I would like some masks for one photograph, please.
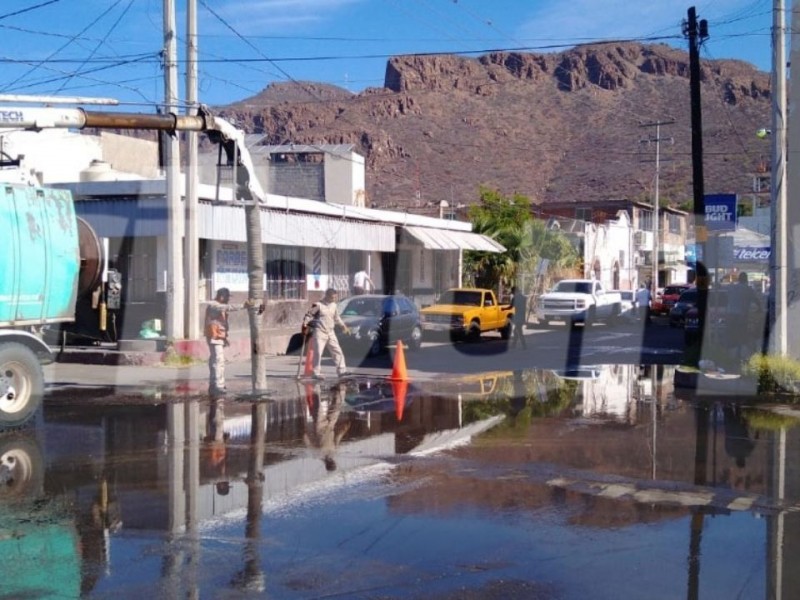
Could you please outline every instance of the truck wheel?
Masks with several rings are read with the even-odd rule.
[[[383,350],[379,332],[373,330],[369,332],[368,341],[369,339],[368,356],[373,357],[380,355]]]
[[[44,378],[40,362],[34,353],[24,345],[16,343],[11,343],[0,346],[0,429],[17,427],[22,425],[34,415],[42,402],[44,386]]]
[[[509,319],[504,326],[500,330],[501,339],[508,340],[511,336],[514,325]],[[520,327],[524,327],[524,323],[521,323],[516,326]]]
[[[481,330],[479,321],[473,320],[470,324],[467,333],[467,341],[472,342],[479,342],[481,335]]]
[[[34,499],[41,493],[44,480],[44,460],[41,448],[35,439],[26,437],[20,432],[12,432],[0,436],[0,484],[0,503],[4,503],[12,499]]]
[[[409,348],[412,350],[418,350],[422,345],[423,337],[423,333],[420,327],[414,326],[411,333],[409,341]]]
[[[615,303],[613,306],[611,315],[611,323],[615,324],[619,324],[622,319],[622,309],[620,303]]]

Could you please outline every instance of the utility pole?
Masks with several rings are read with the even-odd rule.
[[[653,244],[652,287],[651,292],[654,293],[659,286],[658,277],[659,268],[660,228],[660,197],[659,193],[660,171],[660,145],[661,141],[673,142],[673,138],[666,138],[662,139],[660,135],[661,126],[674,124],[674,120],[658,121],[642,124],[641,127],[656,127],[656,132],[655,137],[650,137],[645,140],[641,140],[642,143],[654,143],[656,148],[655,165],[654,194],[654,224],[653,229],[654,237]]]
[[[771,88],[772,92],[771,155],[770,216],[771,250],[770,257],[770,281],[769,298],[771,309],[768,315],[770,330],[769,351],[778,355],[786,357],[788,350],[788,308],[787,304],[789,263],[788,258],[787,230],[788,222],[786,159],[786,113],[787,105],[786,82],[785,37],[785,15],[784,0],[774,0],[773,12]],[[793,176],[793,183],[797,184],[797,178]]]
[[[183,246],[182,242],[184,218],[178,177],[180,172],[179,161],[179,143],[175,133],[164,136],[167,215],[167,261],[165,325],[167,338],[171,340],[184,339],[184,309]],[[164,41],[165,111],[169,113],[177,113],[177,56],[175,10],[174,0],[164,0]]]
[[[689,42],[690,74],[691,136],[692,141],[693,207],[697,259],[696,268],[696,284],[698,291],[699,341],[701,346],[705,329],[708,287],[709,287],[708,271],[705,265],[705,246],[708,236],[705,221],[704,178],[703,168],[702,121],[700,83],[700,69],[699,46],[708,36],[708,26],[706,20],[697,21],[695,6],[688,9],[688,19],[684,24],[684,34],[688,36]]]
[[[186,334],[188,339],[196,339],[200,337],[199,314],[199,283],[198,268],[200,263],[197,216],[198,204],[198,132],[190,131],[185,133],[187,160],[185,194],[186,216],[185,248],[186,302],[187,309],[186,320]],[[186,85],[187,114],[191,116],[197,115],[197,0],[187,0],[187,20],[186,53],[187,58]]]
[[[788,356],[795,359],[800,358],[800,329],[797,325],[800,320],[800,204],[798,196],[800,192],[800,175],[797,164],[793,164],[789,158],[788,166],[793,168],[786,169],[787,189],[784,193],[782,213],[783,222],[779,224],[778,230],[785,262],[785,287],[783,291],[775,290],[782,295],[778,303],[783,303],[785,316],[777,315],[786,325],[785,349]],[[792,2],[791,43],[790,65],[793,59],[796,68],[790,69],[790,88],[788,94],[791,104],[788,108],[788,114],[795,117],[788,120],[789,125],[787,142],[780,150],[786,155],[787,148],[792,150],[795,157],[800,143],[800,118],[797,118],[800,99],[800,71],[797,67],[800,63],[800,34],[794,29],[800,26],[800,7],[797,2]],[[780,69],[781,74],[785,74],[785,62]]]

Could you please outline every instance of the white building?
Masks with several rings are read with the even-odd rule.
[[[366,208],[364,159],[349,146],[256,146],[252,148],[258,178],[267,193],[261,216],[265,263],[265,287],[268,304],[264,325],[273,331],[297,332],[302,314],[330,286],[345,294],[349,293],[353,272],[366,267],[379,292],[402,291],[422,306],[443,290],[460,284],[463,250],[503,251],[502,247],[491,239],[471,232],[470,223]],[[136,338],[143,321],[164,317],[167,259],[167,208],[165,179],[159,175],[156,143],[112,134],[96,136],[56,130],[38,133],[14,132],[0,136],[5,158],[24,157],[18,167],[0,172],[8,182],[31,178],[38,183],[71,189],[78,213],[108,242],[110,266],[122,272],[123,305],[117,325],[119,339]],[[243,298],[248,288],[245,212],[226,185],[215,184],[216,151],[201,156],[197,218],[201,261],[197,268],[201,302],[211,298],[216,288],[227,287]]]

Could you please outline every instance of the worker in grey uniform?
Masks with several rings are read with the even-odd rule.
[[[225,357],[224,348],[229,345],[229,332],[228,313],[236,311],[246,309],[254,305],[250,298],[241,305],[230,305],[230,290],[224,287],[218,289],[213,301],[209,302],[206,309],[204,321],[204,332],[209,350],[209,391],[213,394],[221,394],[226,391],[225,374]],[[258,308],[259,314],[263,313],[263,304]]]
[[[349,335],[350,331],[339,315],[337,303],[337,290],[330,288],[326,290],[322,300],[313,304],[311,308],[303,318],[303,327],[309,327],[311,331],[314,355],[313,379],[324,379],[320,373],[322,353],[327,348],[334,362],[338,376],[349,375],[345,362],[345,358],[338,340],[335,329],[337,325],[341,327],[345,333]]]

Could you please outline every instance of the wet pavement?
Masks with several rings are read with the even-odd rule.
[[[213,399],[205,391],[204,364],[176,372],[134,368],[84,373],[82,365],[48,367],[54,377],[42,416],[28,429],[0,434],[0,547],[6,562],[0,597],[117,598],[548,598],[800,598],[800,576],[792,566],[800,556],[800,476],[795,458],[800,447],[797,411],[745,396],[698,395],[673,386],[674,365],[607,364],[571,365],[556,369],[503,368],[450,375],[410,367],[408,381],[389,381],[385,364],[360,365],[354,378],[315,383],[295,379],[296,358],[271,360],[270,397],[254,401],[246,395],[248,364],[229,365],[229,378],[240,393]],[[516,358],[492,366],[514,366]]]

